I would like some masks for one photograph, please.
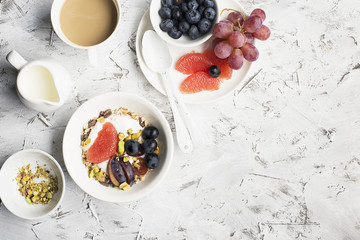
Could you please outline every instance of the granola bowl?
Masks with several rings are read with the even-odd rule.
[[[154,105],[144,98],[132,94],[121,92],[112,92],[92,98],[79,107],[68,122],[63,139],[63,154],[66,167],[74,182],[85,192],[98,199],[109,202],[129,202],[137,200],[148,194],[158,186],[165,177],[170,168],[174,149],[173,139],[170,127],[164,116]],[[142,147],[141,138],[142,130],[148,126],[155,126],[158,130],[156,151],[152,151],[159,159],[157,167],[153,169],[147,169],[142,176],[139,172],[146,161],[139,154],[135,157],[127,155],[128,149],[124,151],[124,143],[126,148],[126,141],[138,139],[138,145]],[[114,149],[113,147],[109,147],[102,137],[102,133],[115,141],[116,150],[109,154],[108,149]],[[123,173],[124,182],[119,181],[117,185],[114,181],[115,176],[119,170]],[[96,149],[96,158],[91,157],[95,154],[90,155],[91,148]],[[131,182],[129,179],[131,175],[129,169],[134,173]],[[97,162],[92,159],[104,159]]]
[[[0,196],[2,201],[8,210],[18,217],[26,219],[37,219],[46,216],[56,209],[60,204],[63,198],[65,190],[65,181],[63,172],[57,161],[49,154],[40,150],[34,149],[29,149],[17,152],[7,159],[3,165],[0,172]],[[53,183],[56,180],[56,191],[50,191],[49,183]]]

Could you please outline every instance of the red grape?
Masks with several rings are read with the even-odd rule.
[[[230,45],[235,48],[239,48],[243,46],[246,41],[246,37],[243,33],[238,31],[234,31],[229,37],[228,40]]]
[[[263,25],[253,33],[253,35],[254,37],[260,40],[267,40],[270,36],[271,32],[269,28],[267,26]]]
[[[212,42],[212,49],[215,49],[216,45],[220,42],[224,40],[219,38],[218,38],[214,38]]]
[[[254,37],[252,33],[247,33],[249,32],[245,33],[246,39],[247,41],[246,42],[250,44],[254,44]]]
[[[233,24],[229,21],[220,21],[220,22],[214,25],[213,34],[214,35],[218,38],[227,39],[229,36],[233,31]]]
[[[233,25],[233,24],[230,20],[226,19],[222,20],[220,22]]]
[[[235,26],[238,26],[238,20],[241,26],[242,25],[244,20],[243,21],[243,16],[238,12],[232,12],[228,15],[227,19],[232,22]]]
[[[241,50],[237,48],[234,48],[232,52],[228,59],[228,63],[229,67],[235,70],[239,70],[242,67],[244,59],[243,54]]]
[[[231,53],[233,48],[226,39],[225,41],[222,41],[217,44],[214,50],[215,55],[219,58],[222,59],[224,59],[230,56]]]
[[[251,16],[245,21],[244,25],[244,29],[248,32],[252,33],[256,31],[257,29],[261,27],[262,23],[262,21],[260,17],[256,16]]]
[[[266,16],[265,12],[261,9],[257,8],[259,9],[255,9],[251,12],[250,16],[257,16],[261,18],[263,22],[265,20]]]
[[[243,54],[245,59],[251,62],[256,61],[259,55],[259,52],[257,48],[253,45],[248,43],[245,43],[241,49],[241,50]]]

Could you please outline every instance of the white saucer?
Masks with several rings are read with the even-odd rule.
[[[213,91],[203,91],[199,93],[191,94],[180,94],[179,87],[182,81],[186,79],[189,75],[185,75],[175,70],[175,65],[178,59],[182,56],[193,51],[198,52],[202,52],[211,46],[212,38],[199,46],[188,48],[183,48],[176,46],[168,45],[170,50],[173,61],[173,64],[169,71],[169,80],[173,81],[174,91],[177,91],[185,103],[196,104],[203,104],[213,102],[222,98],[233,92],[236,88],[240,87],[251,66],[251,62],[245,61],[241,69],[233,72],[232,78],[224,81],[221,85],[219,90]],[[142,56],[141,49],[141,40],[145,31],[154,29],[151,24],[149,11],[147,11],[142,18],[137,31],[136,44],[136,52],[140,68],[147,79],[158,91],[165,95],[165,91],[162,85],[160,75],[151,71],[147,66]],[[219,3],[219,11],[225,8],[229,8],[239,10],[246,13],[242,6],[236,0],[221,0]],[[220,19],[224,19],[228,15],[229,11],[225,11],[220,17]]]

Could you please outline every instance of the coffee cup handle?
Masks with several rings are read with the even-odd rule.
[[[23,66],[27,64],[27,62],[17,51],[13,50],[14,51],[9,52],[7,56],[6,55],[6,60],[13,66],[18,70],[20,70]]]
[[[98,65],[98,61],[97,52],[96,48],[89,48],[88,51],[88,55],[89,61],[91,66],[96,67]]]

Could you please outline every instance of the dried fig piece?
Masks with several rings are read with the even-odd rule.
[[[104,111],[100,111],[99,116],[100,117],[104,117],[105,118],[109,117],[112,113],[112,110],[110,109],[108,109]]]
[[[90,131],[86,133],[83,133],[81,136],[81,141],[83,141],[87,139],[90,133]]]
[[[139,120],[139,124],[141,127],[145,127],[145,121],[143,121],[142,117],[139,117],[138,122]]]
[[[107,109],[107,111],[106,109],[103,115],[104,118],[107,118],[112,115],[112,113],[111,109]]]
[[[96,119],[91,119],[88,123],[88,128],[90,128],[94,126],[96,126],[94,125],[98,122],[97,121]]]

